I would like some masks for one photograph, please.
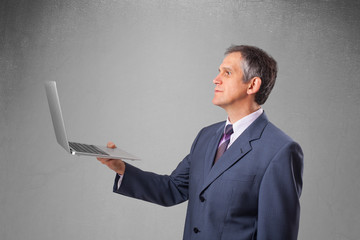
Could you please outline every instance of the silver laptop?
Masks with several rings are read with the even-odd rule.
[[[50,81],[45,83],[45,88],[51,115],[54,129],[57,141],[66,151],[73,155],[80,155],[93,156],[105,158],[119,159],[128,160],[139,160],[139,158],[125,151],[118,148],[111,149],[104,146],[100,146],[80,143],[72,142],[68,141],[61,109],[59,98],[55,81]]]

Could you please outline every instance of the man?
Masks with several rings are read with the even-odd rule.
[[[166,206],[174,205],[188,200],[188,205],[183,240],[193,239],[210,240],[214,239],[233,240],[248,240],[252,239],[265,240],[290,240],[297,239],[300,210],[299,198],[302,188],[303,155],[300,146],[284,133],[269,122],[261,106],[267,99],[275,83],[277,72],[277,62],[260,48],[242,45],[228,47],[223,61],[219,68],[219,73],[213,81],[215,85],[213,104],[222,107],[228,114],[227,120],[204,128],[198,133],[189,153],[169,176],[146,172],[120,160],[108,159],[97,159],[117,173],[114,186],[114,192],[124,195]],[[115,147],[114,143],[109,143],[107,147]]]

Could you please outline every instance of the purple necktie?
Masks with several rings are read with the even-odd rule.
[[[214,165],[217,161],[223,154],[225,152],[230,141],[230,137],[233,132],[233,129],[231,124],[228,124],[225,129],[225,133],[224,133],[217,150],[216,156],[214,161]]]

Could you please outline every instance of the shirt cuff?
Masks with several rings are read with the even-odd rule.
[[[122,182],[123,176],[124,175],[117,174],[119,178],[118,177],[117,187],[117,191],[120,187]]]

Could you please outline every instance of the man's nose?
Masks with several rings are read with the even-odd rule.
[[[220,76],[220,74],[218,75],[213,79],[213,83],[216,85],[223,83],[222,82]]]

